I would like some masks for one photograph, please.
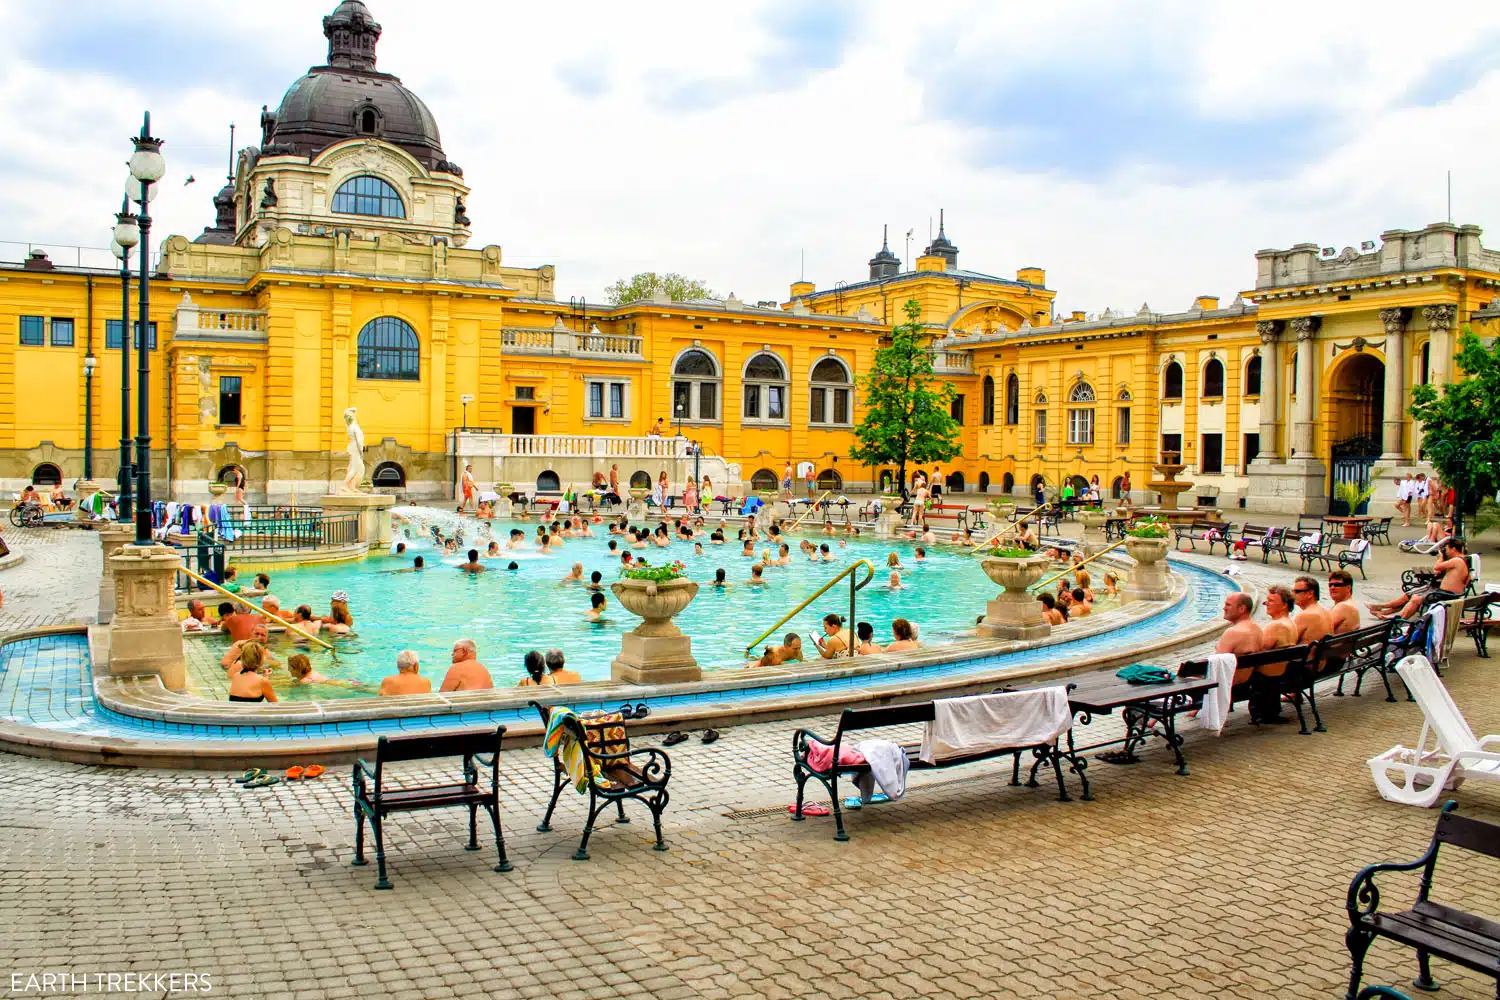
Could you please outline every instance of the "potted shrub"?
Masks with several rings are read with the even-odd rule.
[[[978,628],[978,634],[985,637],[1015,639],[1033,639],[1046,635],[1050,630],[1043,617],[1041,604],[1027,591],[1048,571],[1051,562],[1045,556],[1025,548],[997,546],[988,551],[981,561],[981,566],[986,575],[1002,588],[1002,593],[988,603],[985,618]]]
[[[1347,506],[1347,514],[1356,515],[1359,507],[1364,504],[1374,495],[1375,489],[1373,483],[1363,488],[1354,483],[1342,482],[1335,484],[1334,498]],[[1345,539],[1352,539],[1360,537],[1360,525],[1355,522],[1345,522],[1343,526]]]
[[[991,507],[996,519],[1008,521],[1014,517],[1017,509],[1016,502],[1009,500],[1000,500],[992,503]]]
[[[1149,518],[1137,522],[1126,531],[1125,547],[1128,553],[1141,565],[1152,565],[1165,559],[1169,546],[1170,527],[1164,520],[1157,518]]]
[[[638,635],[653,637],[675,637],[684,634],[670,620],[686,608],[698,593],[698,584],[686,577],[684,566],[680,561],[661,566],[634,566],[620,570],[621,579],[611,585],[612,592],[627,611],[644,620],[633,632]]]

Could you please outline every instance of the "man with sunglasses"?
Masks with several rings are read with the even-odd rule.
[[[1313,643],[1332,632],[1332,619],[1329,611],[1319,604],[1320,590],[1318,582],[1309,576],[1300,576],[1295,579],[1292,591],[1297,610],[1294,620],[1298,643]]]
[[[1332,622],[1332,634],[1338,635],[1354,631],[1360,628],[1361,620],[1360,613],[1353,597],[1353,583],[1351,574],[1344,570],[1334,570],[1329,574],[1327,583],[1333,605],[1329,612]]]

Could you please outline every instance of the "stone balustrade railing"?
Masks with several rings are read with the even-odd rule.
[[[193,301],[190,295],[185,293],[176,311],[174,336],[178,339],[191,339],[195,337],[220,338],[262,338],[265,334],[266,312],[259,310],[231,309],[204,307]]]
[[[940,349],[935,349],[931,352],[934,374],[973,374],[973,362],[972,355],[966,351],[951,351]]]
[[[615,335],[596,332],[580,333],[565,330],[524,328],[504,328],[502,332],[502,354],[540,354],[566,356],[585,356],[604,359],[643,360],[643,338],[636,336]]]

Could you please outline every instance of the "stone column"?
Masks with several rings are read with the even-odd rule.
[[[1272,320],[1257,322],[1256,326],[1262,342],[1259,449],[1255,462],[1265,464],[1277,461],[1281,458],[1280,437],[1281,397],[1280,377],[1282,364],[1279,346],[1281,333],[1281,322]]]
[[[1385,330],[1385,359],[1382,461],[1405,462],[1406,456],[1403,447],[1404,408],[1406,396],[1406,375],[1405,330],[1411,311],[1403,308],[1382,309],[1379,314]]]
[[[170,546],[154,545],[125,545],[110,560],[115,574],[117,603],[110,634],[109,674],[114,675],[158,674],[165,688],[177,691],[185,690],[186,682],[181,630],[173,607],[174,574],[183,565]]]
[[[1452,304],[1438,304],[1423,307],[1423,316],[1429,331],[1430,382],[1434,385],[1446,385],[1451,379],[1453,346],[1452,339],[1452,330],[1456,317],[1456,306]]]
[[[1320,324],[1318,317],[1299,317],[1290,321],[1290,326],[1297,336],[1297,367],[1296,402],[1294,420],[1293,458],[1312,460],[1316,458],[1314,451],[1314,422],[1316,418],[1315,396],[1316,392],[1315,366],[1317,358],[1314,339]]]
[[[120,551],[121,547],[133,540],[135,531],[131,525],[117,522],[101,522],[96,529],[101,543],[102,569],[99,593],[98,621],[102,624],[110,623],[116,607],[116,587],[112,558]]]

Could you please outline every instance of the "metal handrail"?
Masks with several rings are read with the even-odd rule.
[[[329,643],[316,637],[243,597],[228,590],[204,578],[190,570],[183,568],[179,571],[236,602],[246,605],[265,617],[277,622],[286,628],[332,651],[334,647]]]
[[[1002,529],[990,538],[971,547],[971,551],[991,544],[1007,533],[1018,528],[1029,518],[1047,510],[1053,506],[1049,500],[1016,520],[1010,525]]]
[[[810,504],[809,509],[788,528],[787,531],[795,530],[805,519],[817,510],[819,504],[834,492],[830,489],[825,492],[822,497]]]
[[[1123,539],[1102,549],[1098,552],[1079,563],[1072,565],[1063,571],[1034,585],[1039,588],[1044,587],[1094,561],[1106,553],[1125,544],[1128,539]]]
[[[875,568],[868,560],[860,559],[851,564],[753,640],[745,647],[746,655],[750,655],[757,645],[771,634],[846,577],[850,577],[850,614],[849,618],[850,632],[849,656],[854,656],[855,593],[869,583],[875,575]],[[852,575],[859,567],[864,567],[867,573],[864,579],[856,584]]]

